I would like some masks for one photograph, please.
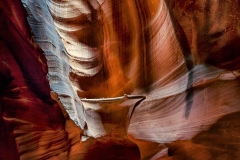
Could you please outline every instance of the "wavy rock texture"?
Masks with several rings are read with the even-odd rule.
[[[30,26],[35,36],[34,39],[38,44],[44,52],[44,54],[47,60],[48,70],[48,77],[50,84],[51,89],[59,95],[60,101],[64,104],[64,108],[77,125],[82,128],[84,127],[83,110],[82,105],[79,98],[73,88],[70,81],[68,76],[70,72],[75,69],[71,65],[72,59],[66,52],[60,37],[54,27],[52,18],[44,1],[21,0],[25,7],[28,14],[27,18]]]
[[[0,15],[1,59],[0,68],[1,110],[0,159],[132,159],[172,159],[239,159],[239,137],[240,93],[239,78],[240,74],[239,57],[239,2],[235,0],[228,1],[178,0],[149,0],[145,1],[137,0],[124,0],[120,1],[108,0],[103,1],[91,0],[48,0],[44,1],[30,0],[15,1],[9,0],[0,2],[1,10]],[[146,96],[145,100],[138,104],[130,118],[129,126],[124,126],[127,131],[120,139],[112,134],[105,136],[104,129],[111,130],[111,124],[126,116],[129,111],[120,108],[114,103],[104,106],[99,103],[96,110],[95,104],[81,104],[81,98],[110,98],[120,96],[124,94],[138,94]],[[30,30],[34,33],[33,39]]]
[[[1,69],[1,88],[0,101],[1,113],[0,122],[1,126],[0,143],[0,159],[7,159],[11,160],[20,159],[66,159],[76,157],[80,152],[76,153],[74,148],[79,145],[80,140],[79,136],[81,132],[67,116],[65,118],[59,105],[51,99],[49,83],[46,78],[47,70],[47,63],[42,51],[32,39],[30,29],[24,16],[25,12],[20,1],[10,1],[0,2],[1,14],[0,13],[1,19],[0,23],[1,29],[0,33],[1,41],[0,45],[1,51],[0,57],[1,59],[0,71]]]

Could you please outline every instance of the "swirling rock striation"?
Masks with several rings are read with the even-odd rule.
[[[82,105],[79,98],[76,93],[69,79],[69,73],[75,70],[71,65],[72,61],[73,61],[72,57],[68,55],[63,45],[62,41],[57,32],[53,24],[53,20],[52,19],[45,1],[21,0],[28,14],[28,22],[34,34],[34,39],[38,44],[44,52],[44,54],[47,60],[48,72],[48,77],[50,84],[51,89],[59,95],[60,100],[67,112],[77,125],[83,128],[85,123]]]
[[[41,159],[97,159],[118,159],[157,159],[239,159],[239,124],[238,120],[240,107],[239,88],[239,23],[238,16],[239,4],[237,0],[225,1],[203,1],[199,0],[175,1],[165,1],[153,0],[149,1],[133,0],[112,1],[78,0],[71,1],[57,0],[36,1],[32,0],[22,0],[28,14],[28,22],[31,28],[27,27],[20,3],[14,3],[10,0],[6,2],[8,9],[1,1],[1,61],[0,65],[1,77],[1,120],[1,151],[14,154],[1,154],[2,158]],[[105,114],[112,110],[119,109],[112,106],[99,111],[105,112],[97,115],[91,111],[90,118],[85,118],[85,111],[82,106],[80,98],[109,98],[120,96],[126,93],[145,95],[146,99],[136,107],[131,117],[127,138],[136,143],[138,148],[132,144],[120,145],[113,141],[104,139],[104,133],[98,137],[98,131],[92,130],[98,128],[111,130],[110,121],[120,120],[121,114]],[[90,138],[83,142],[79,139],[88,131],[90,125],[95,138]],[[47,68],[50,88],[57,93],[52,93],[52,97],[58,104],[51,99],[49,86],[46,78]],[[37,42],[44,52],[46,60],[38,47],[34,41]],[[107,122],[107,127],[99,126],[101,121]],[[31,39],[30,29],[34,32],[35,39]],[[80,127],[78,127],[70,120],[69,115]],[[95,106],[83,106],[88,109]],[[106,151],[112,151],[108,155]]]
[[[76,127],[73,124],[68,117],[64,117],[63,113],[60,107],[51,97],[49,83],[46,77],[47,73],[47,63],[42,51],[33,40],[31,34],[30,29],[24,16],[25,11],[20,1],[11,1],[0,1],[0,7],[1,11],[0,16],[0,25],[1,29],[0,34],[0,46],[1,50],[0,57],[0,66],[1,76],[0,80],[1,84],[0,97],[0,128],[1,132],[0,137],[0,159],[7,159],[11,160],[20,159],[60,159],[58,158],[67,159],[73,157],[80,156],[74,151],[74,147],[78,145],[80,140],[79,136],[81,131]],[[68,128],[72,125],[71,129]]]

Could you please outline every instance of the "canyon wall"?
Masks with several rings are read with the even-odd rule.
[[[124,0],[120,1],[112,0],[45,0],[41,1],[33,0],[5,0],[0,2],[0,35],[1,39],[0,88],[1,107],[0,128],[0,159],[134,159],[239,159],[239,138],[240,93],[239,78],[240,74],[239,51],[239,2],[235,0],[228,1],[180,0]],[[129,103],[130,95],[145,98],[140,101]],[[105,136],[105,132],[110,130],[111,134]],[[117,124],[116,128],[112,127],[113,122]],[[125,122],[124,117],[130,118]],[[120,99],[125,101],[116,101]]]

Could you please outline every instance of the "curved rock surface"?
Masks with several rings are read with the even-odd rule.
[[[50,84],[52,90],[57,93],[67,112],[77,125],[82,128],[84,127],[83,110],[82,105],[79,98],[74,90],[73,86],[72,86],[68,76],[71,71],[74,70],[71,65],[72,59],[67,53],[64,46],[62,41],[57,32],[53,24],[53,21],[48,9],[47,5],[42,1],[22,0],[23,5],[24,5],[28,15],[27,19],[32,30],[34,34],[34,39],[38,44],[44,52],[44,54],[47,60],[48,72],[48,77]]]
[[[238,0],[222,1],[211,0],[207,1],[197,0],[149,0],[145,1],[137,0],[124,0],[120,1],[108,0],[47,0],[43,1],[31,0],[2,0],[0,4],[0,46],[1,51],[0,56],[0,115],[0,159],[84,159],[88,160],[109,159],[144,159],[148,160],[165,159],[169,160],[200,159],[239,159],[240,106],[239,25],[239,4]],[[100,104],[105,98],[114,99],[125,94],[146,96],[145,100],[135,104],[133,108],[126,102]],[[118,122],[128,114],[130,118],[128,125]],[[97,103],[86,104],[82,98],[95,99]],[[114,134],[105,134],[106,130]],[[127,106],[128,110],[120,106]]]

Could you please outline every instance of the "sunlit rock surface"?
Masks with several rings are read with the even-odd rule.
[[[239,2],[235,0],[225,1],[205,0],[145,0],[124,0],[120,1],[108,0],[47,0],[43,1],[31,0],[2,0],[0,4],[1,8],[0,31],[1,42],[0,65],[1,116],[0,121],[0,159],[84,159],[88,160],[109,159],[170,159],[239,159],[240,105],[240,75]],[[147,98],[135,105],[133,111],[130,104],[106,102],[102,105],[101,101],[125,95],[141,95]],[[86,104],[82,98],[95,99],[97,103]],[[126,114],[130,118],[126,126],[125,121]],[[128,106],[129,110],[121,106]],[[122,117],[124,124],[120,123]]]
[[[34,35],[34,39],[38,44],[44,52],[44,54],[47,60],[48,70],[48,77],[50,84],[51,89],[58,94],[60,101],[64,104],[64,108],[77,125],[83,128],[84,126],[83,114],[83,110],[82,105],[79,98],[74,90],[73,86],[72,86],[68,76],[70,72],[75,69],[71,67],[72,57],[68,56],[62,41],[57,32],[53,24],[52,18],[48,10],[48,8],[44,1],[21,0],[28,14],[27,19]]]

